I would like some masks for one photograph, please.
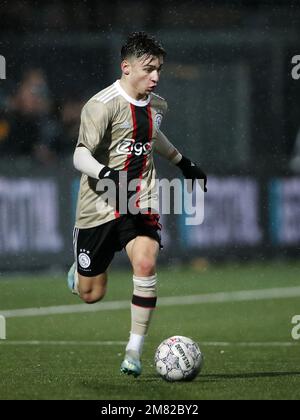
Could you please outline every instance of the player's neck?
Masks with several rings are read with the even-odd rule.
[[[147,100],[148,96],[146,94],[144,95],[139,94],[136,90],[126,79],[122,77],[120,80],[120,84],[122,88],[127,94],[128,95],[135,100],[140,101],[142,101]]]

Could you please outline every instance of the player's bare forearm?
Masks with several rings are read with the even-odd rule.
[[[200,179],[204,180],[204,191],[207,192],[207,177],[203,170],[196,164],[189,159],[182,155],[172,143],[168,139],[161,131],[159,131],[157,137],[155,149],[157,153],[161,156],[165,158],[180,168],[183,174],[186,179],[191,179],[194,185],[195,179]]]
[[[177,149],[168,139],[161,131],[158,131],[157,138],[155,145],[155,151],[161,156],[176,165],[177,164],[181,161],[182,157],[182,155]]]

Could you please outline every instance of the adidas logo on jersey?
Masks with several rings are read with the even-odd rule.
[[[121,122],[120,127],[122,129],[129,129],[131,128],[131,124],[127,121],[126,121],[122,123]]]

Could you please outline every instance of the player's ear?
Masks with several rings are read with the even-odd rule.
[[[129,75],[130,71],[130,64],[127,60],[123,60],[121,63],[121,67],[123,74],[128,75]]]

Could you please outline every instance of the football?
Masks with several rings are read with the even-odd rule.
[[[182,336],[173,336],[163,341],[158,347],[155,354],[155,366],[158,373],[164,380],[172,382],[175,381],[191,381],[199,374],[202,368],[204,357],[197,343],[190,338]]]

